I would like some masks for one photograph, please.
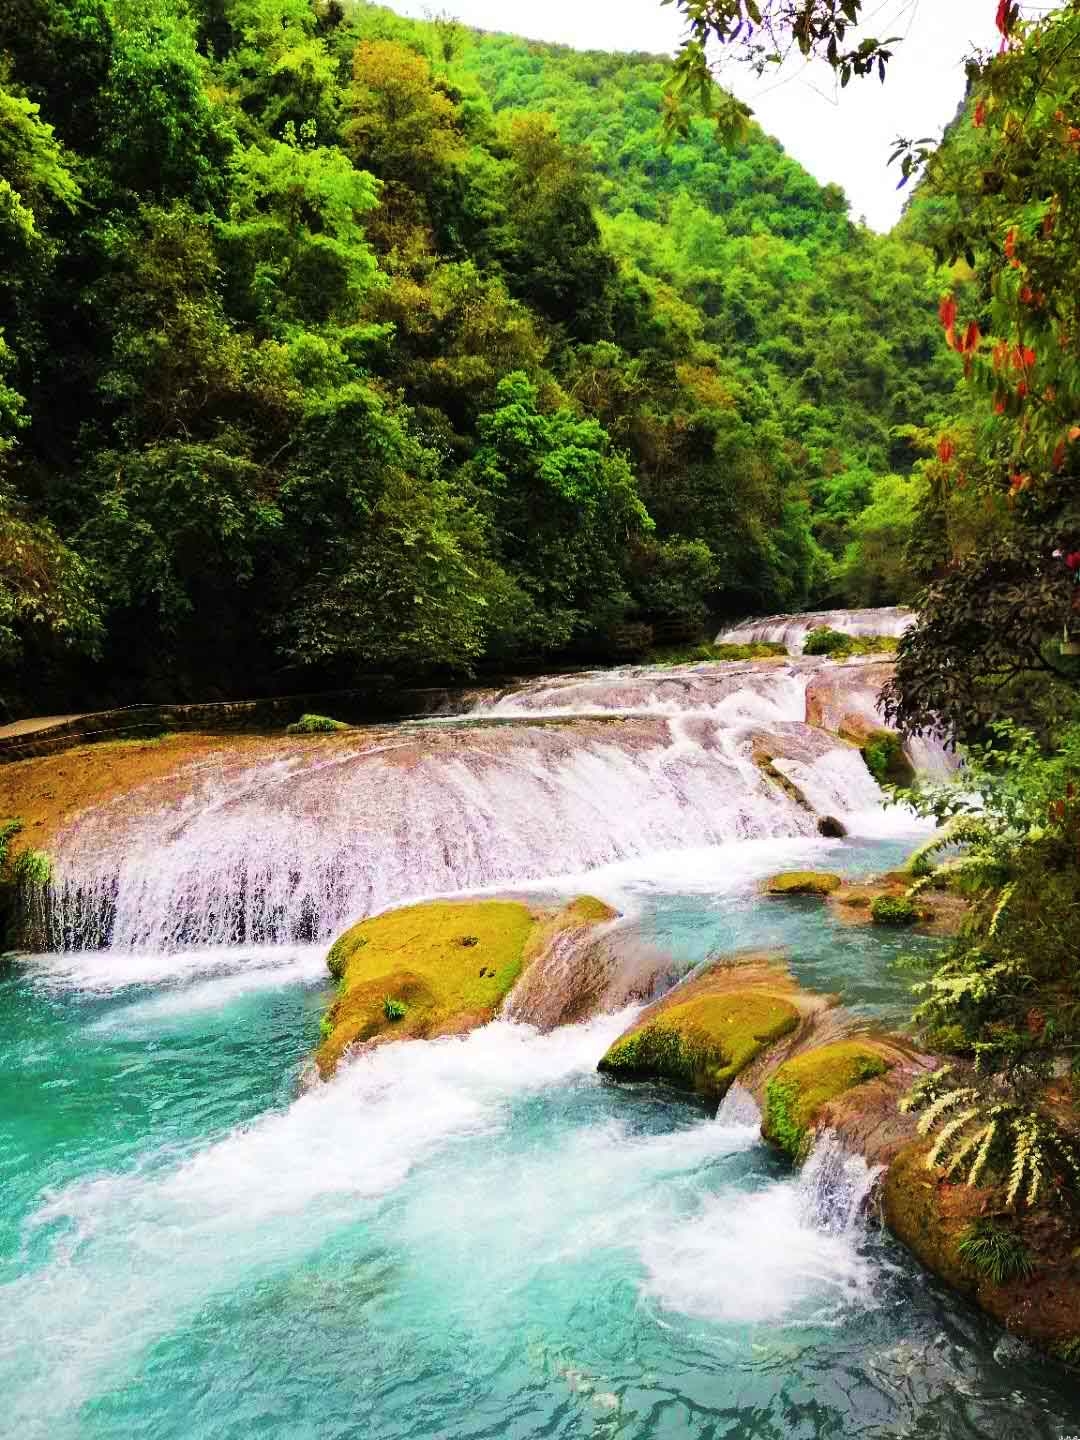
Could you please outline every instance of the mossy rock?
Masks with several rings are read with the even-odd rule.
[[[847,1091],[885,1073],[891,1066],[873,1043],[861,1040],[847,1040],[812,1049],[782,1064],[768,1082],[766,1089],[763,1135],[797,1162],[803,1158],[812,1139],[815,1119],[823,1106]]]
[[[302,715],[298,721],[286,727],[287,735],[304,735],[332,733],[345,730],[349,728],[345,723],[323,715],[307,713]]]
[[[361,922],[338,939],[327,956],[328,970],[339,983],[339,992],[326,1017],[323,1042],[315,1055],[321,1075],[331,1075],[346,1048],[392,1035],[393,1039],[424,1038],[465,1031],[492,1019],[527,963],[527,946],[542,923],[525,904],[504,900],[435,901],[400,909]],[[406,1007],[404,1016],[388,1019],[385,1003],[388,997]]]
[[[764,885],[765,894],[775,896],[826,896],[840,888],[842,881],[840,876],[826,872],[795,871],[781,873],[767,880]]]
[[[618,1080],[658,1080],[700,1095],[715,1106],[742,1070],[768,1046],[796,1029],[801,1018],[798,1008],[788,1000],[758,989],[732,989],[719,994],[701,994],[685,1002],[666,1006],[659,1013],[615,1042],[599,1062],[598,1070]]]

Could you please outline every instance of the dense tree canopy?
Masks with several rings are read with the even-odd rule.
[[[935,308],[943,282],[921,244],[877,237],[849,219],[843,193],[817,184],[753,125],[728,149],[702,116],[665,146],[659,119],[670,66],[646,56],[588,54],[312,0],[14,0],[0,15],[0,649],[10,705],[85,702],[345,682],[364,670],[461,673],[486,660],[617,652],[627,635],[698,627],[707,616],[846,598],[896,599],[906,584],[888,540],[910,530],[916,440],[949,416],[961,361],[942,344]]]

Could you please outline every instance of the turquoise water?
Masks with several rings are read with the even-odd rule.
[[[942,1292],[893,1244],[849,1216],[830,1191],[787,1173],[738,1111],[710,1120],[696,1107],[653,1088],[620,1089],[598,1079],[594,1064],[629,1014],[543,1035],[501,1022],[464,1039],[385,1048],[308,1092],[299,1083],[327,993],[319,951],[238,949],[164,956],[86,955],[32,958],[0,972],[0,1365],[5,1433],[21,1437],[270,1437],[274,1440],[575,1437],[920,1437],[1053,1437],[1080,1432],[1080,1389],[1068,1374],[1035,1358]],[[752,877],[807,849],[770,843],[771,849],[710,852],[597,878],[596,889],[618,895],[631,925],[670,948],[682,966],[732,946],[786,943],[802,978],[844,990],[871,1015],[902,1006],[905,981],[887,968],[895,942],[832,927],[822,906],[754,899]],[[887,842],[818,848],[836,868],[885,868],[894,858]]]

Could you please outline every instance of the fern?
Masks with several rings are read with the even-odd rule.
[[[927,1169],[943,1168],[949,1178],[959,1177],[972,1188],[982,1183],[991,1167],[1005,1175],[1005,1206],[1011,1210],[1024,1206],[1032,1207],[1053,1196],[1052,1176],[1059,1175],[1072,1189],[1080,1188],[1080,1157],[1071,1140],[1051,1118],[1016,1100],[993,1100],[980,1085],[959,1083],[948,1068],[919,1080],[900,1104],[905,1112],[922,1111],[917,1133],[933,1140],[925,1162]]]
[[[998,936],[1002,920],[1008,905],[1016,889],[1016,882],[1012,881],[1004,887],[999,896],[992,915],[988,931],[988,936],[993,939]]]

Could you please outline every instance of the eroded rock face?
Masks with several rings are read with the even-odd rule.
[[[1080,1336],[1080,1258],[1075,1235],[1062,1215],[1039,1209],[1008,1218],[1009,1227],[1023,1242],[1032,1267],[1031,1274],[1000,1284],[976,1273],[957,1251],[962,1236],[975,1221],[1001,1211],[997,1196],[989,1190],[947,1183],[939,1170],[926,1169],[927,1143],[917,1140],[902,1148],[892,1161],[883,1184],[883,1210],[888,1227],[926,1267],[1008,1329],[1046,1350],[1059,1354]]]
[[[600,901],[585,896],[566,907],[541,927],[530,943],[530,961],[501,1011],[507,1018],[534,1026],[544,1031],[587,1019],[595,1014],[618,1010],[631,1003],[649,999],[676,980],[669,957],[641,940],[633,931],[613,926],[618,913]]]

